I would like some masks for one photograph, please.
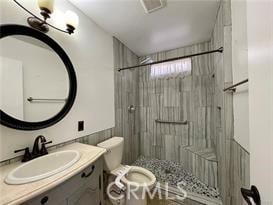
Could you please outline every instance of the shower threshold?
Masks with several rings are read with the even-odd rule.
[[[165,189],[167,188],[168,192],[168,196],[173,195],[179,195],[181,192],[181,188],[186,192],[187,196],[187,200],[191,200],[195,202],[198,202],[201,204],[206,204],[211,205],[218,204],[222,204],[219,192],[217,188],[209,186],[201,181],[195,176],[188,172],[184,169],[183,165],[172,161],[166,160],[162,160],[149,158],[141,156],[132,164],[135,166],[139,166],[149,170],[155,175],[159,184],[162,194],[166,193]],[[177,201],[179,205],[180,204],[178,199]],[[179,188],[177,186],[179,183]],[[191,204],[190,202],[186,204]],[[192,203],[197,204],[199,203]]]

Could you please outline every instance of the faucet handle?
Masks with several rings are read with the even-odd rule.
[[[26,151],[28,149],[29,151],[29,148],[27,147],[22,149],[16,150],[15,149],[14,153],[23,152],[21,151]]]
[[[50,142],[43,142],[42,145],[40,152],[41,155],[45,155],[49,153],[48,152],[47,149],[45,145],[48,144],[52,143],[52,141],[48,141]]]
[[[32,157],[28,147],[25,147],[27,148],[16,150],[13,152],[16,153],[20,152],[25,151],[24,155],[21,161],[24,162],[26,162],[32,159]]]
[[[47,142],[43,142],[42,145],[50,144],[54,141],[49,141]]]

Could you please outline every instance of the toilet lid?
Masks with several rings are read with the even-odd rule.
[[[139,186],[152,186],[155,184],[156,180],[156,178],[153,173],[148,170],[145,169],[140,167],[135,166],[131,166],[131,167],[130,171],[120,180],[126,185],[135,185],[137,184]]]

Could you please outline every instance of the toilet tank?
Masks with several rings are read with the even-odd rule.
[[[122,137],[113,137],[109,139],[98,144],[96,145],[99,147],[104,148],[108,151],[104,154],[104,170],[110,172],[108,171],[112,171],[115,169],[121,164],[123,152],[124,140]]]

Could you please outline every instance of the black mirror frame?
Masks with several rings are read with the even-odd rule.
[[[59,44],[51,38],[45,34],[39,31],[32,28],[20,25],[12,24],[5,24],[0,26],[0,39],[8,36],[17,35],[23,35],[32,37],[37,39],[43,42],[53,49],[62,60],[66,68],[68,74],[69,82],[69,90],[68,97],[66,103],[60,112],[51,118],[44,121],[34,122],[21,121],[5,113],[4,111],[0,110],[0,124],[12,128],[19,130],[37,130],[49,127],[55,124],[64,118],[68,113],[72,107],[74,103],[76,97],[77,91],[77,83],[76,74],[74,70],[73,65],[68,56]]]

